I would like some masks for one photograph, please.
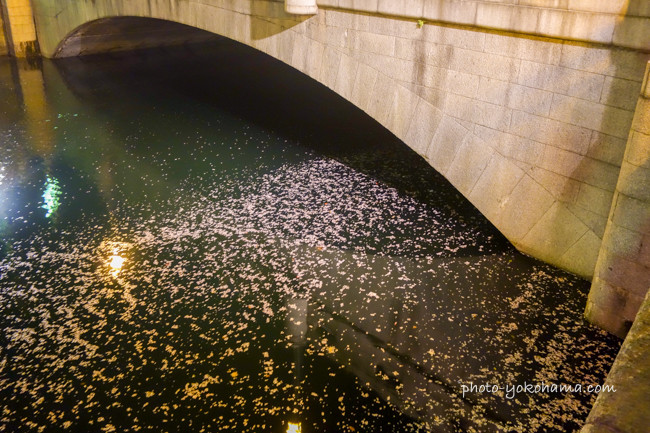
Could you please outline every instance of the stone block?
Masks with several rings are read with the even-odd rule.
[[[378,12],[384,14],[398,16],[417,18],[421,18],[423,16],[424,0],[404,0],[396,3],[394,0],[378,0]]]
[[[616,224],[609,223],[603,238],[603,246],[608,252],[614,256],[618,256],[627,257],[635,261],[636,258],[641,254],[642,250],[643,235],[638,232],[629,230]]]
[[[443,115],[432,141],[427,151],[426,156],[432,166],[438,171],[444,175],[447,171],[465,137],[469,131],[456,121],[456,120],[449,116]]]
[[[471,98],[475,98],[479,83],[480,77],[476,75],[452,70],[448,70],[446,80],[446,89],[450,92]]]
[[[615,14],[626,14],[629,0],[609,0],[606,2],[595,2],[592,0],[568,0],[568,10],[575,10],[600,13]]]
[[[603,307],[588,300],[584,315],[587,320],[594,325],[606,330],[622,339],[624,338],[629,328],[625,323],[625,320],[617,311],[613,310],[608,307]],[[598,427],[595,427],[591,424],[586,424],[580,432],[583,433],[610,433],[603,430],[602,426]]]
[[[634,113],[633,120],[632,129],[638,132],[642,133],[646,135],[650,135],[650,99],[643,98],[639,98],[637,103],[636,110]]]
[[[415,112],[412,119],[404,141],[408,145],[416,152],[422,156],[426,155],[429,146],[434,136],[442,117],[442,112],[437,108],[423,99],[419,99],[417,105]]]
[[[515,84],[513,84],[507,89],[506,106],[510,108],[522,111],[541,116],[548,116],[553,96],[551,92]]]
[[[627,15],[632,16],[637,16],[650,17],[650,3],[642,0],[631,0],[628,5]]]
[[[334,89],[340,95],[349,101],[352,97],[357,71],[359,64],[355,59],[342,53]]]
[[[514,36],[508,36],[500,34],[486,34],[485,39],[485,51],[490,53],[548,65],[557,65],[559,61],[561,53],[561,45],[555,42],[543,39],[526,38],[522,38]]]
[[[453,53],[449,68],[454,70],[502,80],[503,81],[516,81],[519,72],[520,60],[471,50],[456,48]]]
[[[614,191],[617,183],[620,169],[620,167],[586,157],[584,157],[581,163],[572,174],[573,178],[587,184],[598,187],[605,190]]]
[[[648,54],[633,51],[607,48],[600,48],[588,46],[564,44],[562,48],[562,54],[560,60],[560,65],[568,68],[606,75],[613,76],[620,78],[641,81],[644,73],[646,63],[648,58]]]
[[[541,9],[538,19],[538,26],[536,30],[536,33],[541,35],[555,37],[561,35],[563,28],[563,23],[566,12],[561,10],[547,8],[549,9]]]
[[[632,112],[614,107],[605,106],[601,104],[557,94],[554,93],[550,111],[550,117],[554,119],[601,132],[621,138],[626,138],[632,121],[633,114]]]
[[[599,276],[599,271],[603,264],[601,256],[598,260],[598,264],[595,270],[596,273],[594,277],[588,299],[588,302],[592,304],[616,314],[622,311],[626,302],[626,292],[620,288],[613,285]]]
[[[396,88],[391,107],[390,112],[386,121],[385,126],[399,138],[404,140],[414,114],[419,102],[420,98],[409,90],[402,86],[398,85]]]
[[[524,175],[524,171],[504,157],[495,153],[492,157],[473,188],[469,194],[468,198],[488,219],[494,223],[502,211],[502,204],[507,206],[507,198],[520,180]]]
[[[607,224],[607,217],[605,217],[575,204],[566,204],[567,209],[571,212],[581,221],[596,235],[601,238],[604,235]]]
[[[381,73],[378,73],[373,89],[371,98],[368,105],[367,113],[380,123],[384,124],[387,119],[393,102],[393,98],[397,87],[392,79]]]
[[[510,124],[508,132],[515,135],[544,143],[552,140],[549,134],[552,120],[545,117],[538,116],[518,110],[513,110]]]
[[[476,100],[473,100],[473,104],[471,107],[471,119],[465,119],[468,120],[472,120],[477,124],[489,127],[490,128],[506,132],[509,128],[512,114],[512,110],[504,107]]]
[[[621,138],[615,137],[595,131],[593,130],[586,155],[591,158],[599,160],[613,165],[620,166],[625,152],[626,144],[626,140]]]
[[[617,186],[617,191],[628,196],[647,203],[650,207],[650,169],[636,166],[626,163],[621,166],[621,169]]]
[[[600,102],[603,104],[621,108],[627,110],[634,111],[637,103],[638,96],[640,91],[641,85],[638,81],[629,80],[612,77],[607,77],[604,81]]]
[[[414,61],[418,63],[430,65],[443,68],[448,68],[453,50],[452,46],[423,41],[415,41],[408,39],[396,38],[396,56],[405,59]]]
[[[561,203],[556,201],[540,219],[536,223],[523,239],[522,244],[526,246],[527,250],[533,252],[541,259],[553,263],[557,263],[562,256],[590,229]]]
[[[592,131],[586,128],[581,127],[562,122],[549,119],[547,125],[548,129],[547,144],[582,155],[587,153],[591,139]]]
[[[528,139],[524,139],[510,134],[503,134],[508,138],[502,142],[500,148],[503,155],[529,165],[536,167],[545,151],[545,145]]]
[[[641,201],[631,197],[619,193],[617,194],[613,212],[612,222],[631,230],[646,234],[650,233],[650,207],[647,202]]]
[[[378,0],[338,0],[338,8],[351,9],[357,11],[372,12],[376,12],[378,9]]]
[[[485,33],[482,31],[449,27],[444,27],[428,24],[424,26],[425,34],[425,39],[432,42],[448,45],[458,48],[466,49],[481,52],[484,50],[485,42]]]
[[[574,177],[574,171],[575,173],[582,162],[583,164],[583,158],[581,155],[551,146],[546,146],[540,162],[540,167],[566,177]]]
[[[306,72],[306,70],[308,59],[309,39],[303,35],[295,35],[294,38],[294,46],[292,51],[291,66],[302,72]]]
[[[346,11],[334,10],[325,10],[325,22],[328,27],[332,27],[351,28],[354,17],[354,14]]]
[[[605,218],[605,220],[608,216],[611,208],[613,197],[613,191],[600,188],[584,183],[581,186],[576,202],[577,205],[585,209],[587,209]]]
[[[563,94],[568,94],[572,81],[576,71],[567,68],[539,63],[532,61],[522,60],[519,74],[516,81],[519,84],[535,88]]]
[[[395,57],[412,61],[414,61],[420,57],[420,53],[424,53],[426,48],[425,49],[426,42],[421,40],[413,40],[405,38],[395,38]]]
[[[646,266],[635,262],[626,257],[613,254],[606,250],[601,250],[599,259],[601,262],[596,270],[599,278],[605,281],[612,286],[620,288],[625,288],[625,290],[638,295],[645,295],[650,285],[650,269]]]
[[[319,81],[326,86],[333,89],[335,84],[341,59],[341,53],[333,48],[326,47],[323,54],[323,58]]]
[[[352,31],[345,28],[339,27],[327,26],[325,30],[326,39],[326,43],[329,47],[334,48],[348,48],[348,36]]]
[[[601,242],[601,238],[589,229],[582,237],[561,256],[560,261],[561,266],[566,269],[570,269],[575,273],[583,278],[590,279],[593,277],[594,271],[598,257]]]
[[[637,261],[645,265],[646,266],[650,267],[650,234],[642,235],[641,241],[641,245],[639,253],[637,257]]]
[[[603,43],[607,44],[612,42],[614,30],[616,26],[617,17],[613,15],[592,13],[583,13],[571,11],[564,14],[562,26],[558,35],[569,39],[584,40]]]
[[[474,24],[476,21],[477,2],[466,2],[460,3],[453,0],[440,0],[438,1],[425,1],[424,6],[423,17],[430,20],[452,22],[458,24]]]
[[[571,71],[567,76],[569,85],[566,91],[561,93],[578,98],[588,100],[593,102],[597,102],[601,101],[605,79],[604,75],[581,71]],[[606,104],[610,106],[615,104]]]
[[[307,25],[305,28],[305,35],[311,39],[317,41],[321,43],[327,43],[327,26],[325,23],[325,13],[323,13],[317,17],[319,18],[306,21]]]
[[[531,229],[549,209],[555,200],[547,190],[532,178],[528,175],[524,175],[509,195],[502,203],[502,211],[495,225],[500,228],[511,241],[518,243],[522,241],[526,235]]]
[[[371,53],[393,56],[395,52],[395,36],[384,35],[373,33],[359,31],[355,31],[352,46],[353,50],[359,50]]]
[[[308,61],[306,66],[305,73],[315,79],[318,79],[322,66],[323,59],[324,55],[325,46],[321,43],[312,39],[309,43],[308,54]]]
[[[510,86],[510,82],[484,77],[479,77],[476,98],[482,101],[491,103],[497,105],[505,106]]]
[[[461,120],[465,120],[470,122],[474,122],[473,111],[473,105],[475,100],[462,96],[449,93],[445,102],[445,109],[443,110],[446,114]]]
[[[444,110],[447,92],[439,89],[432,88],[416,85],[418,84],[406,83],[402,83],[402,85],[410,89],[414,93],[435,107],[441,110]]]
[[[466,135],[465,139],[460,146],[446,174],[447,179],[465,196],[469,196],[470,193],[494,154],[494,150],[482,140],[472,133]]]
[[[372,95],[373,89],[378,73],[375,69],[368,66],[360,62],[357,72],[354,84],[352,95],[350,100],[358,107],[366,112]]]
[[[476,12],[476,25],[490,28],[505,29],[509,29],[513,19],[514,6],[491,3],[479,3]]]
[[[613,36],[613,44],[622,46],[634,48],[642,50],[650,50],[650,19],[646,17],[641,17],[625,16],[619,24],[615,28]]]
[[[541,10],[537,8],[532,8],[524,7],[520,5],[514,9],[511,19],[511,25],[506,29],[526,33],[535,34],[539,24],[539,19]]]
[[[449,73],[447,69],[437,67],[425,64],[418,64],[416,83],[419,85],[431,88],[446,90],[447,88],[447,80]]]
[[[574,203],[577,199],[581,184],[581,183],[575,180],[541,168],[536,166],[535,169],[530,171],[530,176],[546,189],[555,199],[568,204]]]
[[[421,27],[418,26],[416,21],[392,19],[378,15],[371,15],[369,18],[369,31],[380,34],[396,36],[407,39],[416,40],[427,39],[422,35],[426,36],[428,28],[436,28],[436,26],[428,25]]]

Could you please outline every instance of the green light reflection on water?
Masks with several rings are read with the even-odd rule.
[[[42,196],[43,198],[43,204],[44,205],[40,206],[46,210],[45,216],[49,218],[55,213],[58,208],[60,204],[60,200],[61,190],[57,179],[48,175],[46,179],[45,185],[45,189]]]

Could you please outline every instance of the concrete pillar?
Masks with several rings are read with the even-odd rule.
[[[34,55],[38,55],[38,47],[33,13],[30,0],[0,0],[2,4],[2,13],[9,54],[18,57],[28,57]]]
[[[629,135],[616,189],[598,259],[585,313],[586,318],[593,323],[622,338],[626,335],[650,286],[650,63],[648,63],[640,95]]]
[[[650,425],[650,410],[648,410],[648,397],[650,393],[650,369],[648,365],[650,357],[650,297],[649,291],[639,311],[635,321],[612,367],[604,385],[612,388],[600,392],[583,428],[580,433],[647,433]]]
[[[317,13],[318,9],[316,2],[316,0],[285,0],[285,9],[287,13],[299,15],[313,15]]]

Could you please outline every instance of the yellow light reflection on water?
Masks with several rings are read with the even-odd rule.
[[[301,423],[296,423],[288,422],[287,433],[301,433]]]
[[[112,269],[117,270],[121,269],[126,259],[118,255],[114,255],[110,257],[111,261],[110,261],[109,265]]]
[[[108,259],[110,259],[109,266],[112,270],[112,272],[111,272],[113,276],[117,276],[122,268],[126,260],[125,258],[118,255],[113,255]]]

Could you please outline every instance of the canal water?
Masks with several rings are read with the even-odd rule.
[[[104,55],[27,65],[0,58],[0,432],[570,432],[580,428],[597,394],[586,387],[601,385],[620,345],[616,339],[582,321],[589,283],[516,252],[491,224],[427,164],[383,128],[325,88],[280,63],[237,44],[221,41],[208,45]]]

